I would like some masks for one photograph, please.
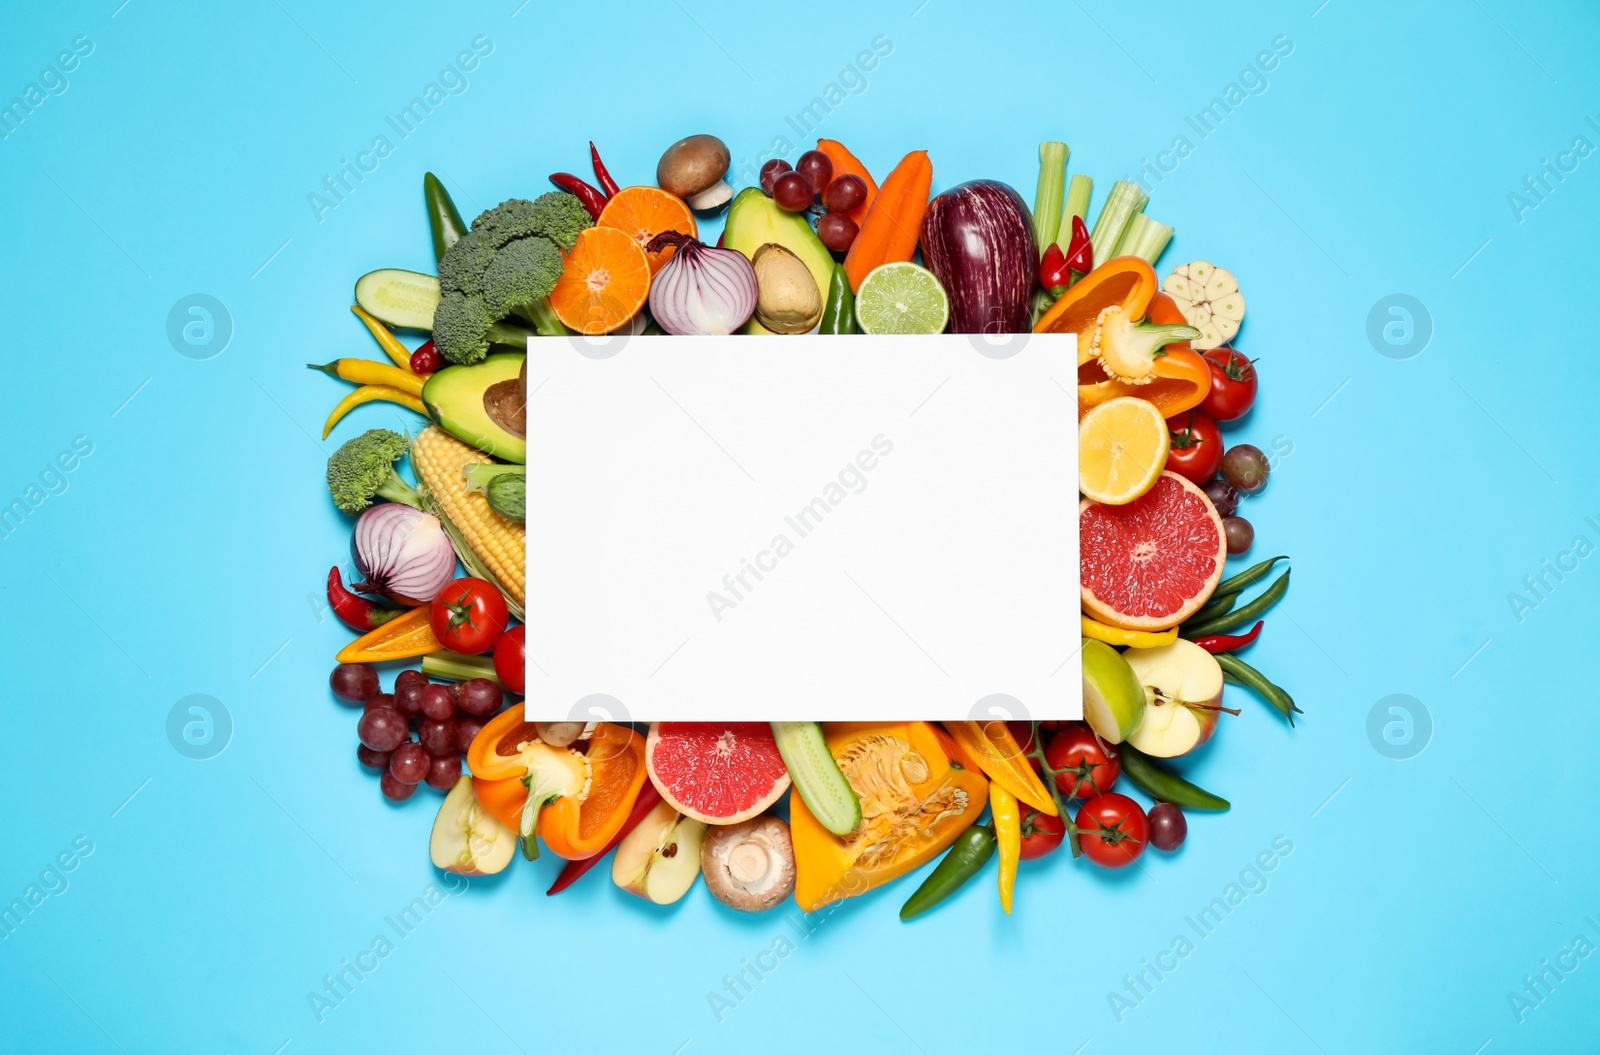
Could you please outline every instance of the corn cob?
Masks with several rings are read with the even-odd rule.
[[[459,441],[432,425],[422,430],[414,440],[411,458],[423,507],[439,516],[464,566],[473,574],[497,584],[505,595],[513,615],[521,619],[525,600],[525,527],[504,518],[492,510],[483,494],[467,490],[463,469],[468,465],[493,462],[489,456]]]

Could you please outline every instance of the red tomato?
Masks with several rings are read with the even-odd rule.
[[[494,585],[482,579],[462,578],[447,584],[433,600],[430,611],[430,621],[434,634],[446,648],[468,655],[482,654],[493,647],[504,633],[508,619],[508,609],[505,599]]]
[[[1019,855],[1022,860],[1032,860],[1048,855],[1060,846],[1065,836],[1065,825],[1061,818],[1048,816],[1023,804],[1022,841]]]
[[[1213,419],[1192,410],[1188,415],[1180,415],[1167,421],[1171,439],[1166,469],[1185,477],[1197,485],[1202,485],[1217,475],[1224,454],[1221,432]]]
[[[508,691],[525,696],[525,626],[519,625],[504,633],[494,648],[493,658],[496,674],[502,684]]]
[[[1204,352],[1211,376],[1211,386],[1208,394],[1200,406],[1202,412],[1219,422],[1237,420],[1249,411],[1257,395],[1258,379],[1251,361],[1241,354],[1227,347],[1221,347]]]
[[[1149,826],[1145,812],[1133,799],[1120,794],[1112,793],[1093,798],[1085,804],[1076,817],[1075,824],[1080,830],[1079,844],[1086,857],[1100,865],[1110,868],[1121,868],[1133,863],[1145,851],[1149,838]]]
[[[1069,797],[1089,799],[1110,791],[1120,775],[1120,758],[1115,747],[1101,743],[1086,723],[1070,723],[1049,739],[1045,752],[1047,763],[1057,772],[1055,778],[1058,789]]]

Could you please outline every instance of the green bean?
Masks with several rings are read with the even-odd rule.
[[[1221,615],[1231,610],[1238,601],[1238,594],[1229,594],[1224,596],[1215,596],[1191,616],[1189,621],[1197,624]]]
[[[1257,597],[1241,608],[1205,621],[1191,621],[1181,626],[1180,635],[1190,640],[1231,630],[1257,619],[1286,593],[1289,585],[1290,571],[1286,571]]]
[[[1217,654],[1215,658],[1226,674],[1238,682],[1254,690],[1284,715],[1293,726],[1293,713],[1303,713],[1287,692],[1272,682],[1253,667],[1231,654]]]
[[[1229,810],[1230,802],[1195,785],[1125,742],[1116,748],[1120,756],[1122,772],[1132,783],[1159,801],[1164,801],[1186,809],[1211,810]]]
[[[1219,583],[1212,595],[1212,600],[1242,592],[1245,588],[1264,577],[1268,574],[1277,561],[1289,558],[1285,556],[1276,556],[1253,566]]]

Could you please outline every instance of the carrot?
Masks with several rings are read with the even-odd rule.
[[[882,184],[857,237],[846,257],[844,267],[853,291],[858,291],[865,276],[876,267],[887,262],[911,260],[915,252],[932,182],[932,167],[926,151],[913,151],[904,157]]]
[[[818,139],[817,150],[827,156],[833,165],[832,174],[834,179],[847,175],[855,175],[863,181],[866,187],[866,197],[860,205],[843,213],[859,225],[863,224],[872,203],[878,193],[878,185],[866,168],[841,142],[827,139]]]

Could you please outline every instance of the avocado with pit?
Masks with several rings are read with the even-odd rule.
[[[728,211],[723,238],[723,247],[737,250],[751,260],[762,245],[774,243],[791,251],[804,263],[816,282],[820,297],[826,297],[834,272],[834,260],[803,214],[784,211],[757,186],[743,189],[735,198]],[[742,332],[753,334],[767,334],[772,332],[752,318]]]
[[[434,422],[450,435],[502,461],[524,463],[526,459],[526,353],[494,354],[475,364],[448,366],[430,375],[423,387],[422,400]]]

